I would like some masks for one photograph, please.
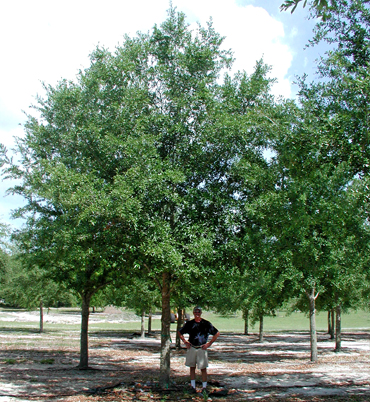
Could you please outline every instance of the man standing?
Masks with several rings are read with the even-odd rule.
[[[195,307],[193,311],[194,319],[187,321],[179,331],[178,331],[180,339],[183,341],[187,348],[186,360],[185,365],[190,367],[191,391],[196,393],[195,374],[196,367],[201,370],[203,387],[202,392],[206,392],[207,380],[208,355],[207,350],[218,337],[220,334],[218,330],[208,321],[201,318],[202,310],[200,307]],[[189,340],[185,339],[184,334],[189,334]],[[208,342],[207,341],[209,335],[213,335],[212,339]]]

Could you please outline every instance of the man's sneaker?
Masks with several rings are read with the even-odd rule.
[[[202,392],[201,392],[204,397],[206,397],[207,395],[207,398],[209,394],[207,388],[202,388]]]
[[[192,394],[196,394],[197,392],[195,388],[191,386],[188,386],[186,390],[187,393]]]

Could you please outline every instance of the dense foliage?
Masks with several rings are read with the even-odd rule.
[[[14,234],[24,264],[19,272],[29,272],[30,278],[48,278],[48,285],[58,283],[80,297],[82,308],[80,368],[88,368],[88,318],[91,299],[122,304],[143,312],[160,303],[162,309],[161,364],[160,378],[162,385],[168,385],[170,369],[170,310],[200,303],[223,312],[241,309],[254,320],[260,320],[291,300],[310,313],[312,360],[317,358],[315,319],[316,306],[327,309],[358,306],[368,295],[369,131],[369,10],[366,2],[341,0],[334,2],[313,2],[319,13],[329,10],[317,25],[312,45],[326,39],[332,48],[317,66],[322,79],[308,84],[304,76],[299,78],[299,101],[275,99],[271,94],[272,80],[268,78],[269,67],[259,60],[252,75],[240,71],[232,77],[226,72],[232,61],[230,52],[221,49],[223,40],[209,24],[191,33],[183,15],[170,8],[167,20],[150,33],[126,38],[114,53],[99,47],[91,54],[91,66],[80,73],[76,82],[61,81],[56,87],[45,86],[46,96],[38,99],[37,116],[29,116],[25,137],[18,142],[19,164],[10,160],[2,147],[3,175],[21,180],[11,191],[23,196],[28,204],[15,213],[26,218],[26,226]],[[2,250],[0,268],[6,265],[6,252]],[[299,1],[285,3],[285,8],[296,6]]]

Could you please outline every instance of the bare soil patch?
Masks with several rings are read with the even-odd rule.
[[[189,382],[188,369],[184,366],[185,350],[172,350],[171,366],[173,383],[169,389],[160,389],[158,385],[160,342],[160,334],[156,333],[143,339],[132,333],[121,331],[98,331],[90,333],[90,370],[78,370],[79,355],[78,332],[71,333],[49,332],[40,335],[34,330],[23,328],[18,331],[2,328],[0,322],[0,338],[2,344],[0,354],[0,402],[44,401],[83,402],[151,400],[169,401],[206,400],[201,394],[190,395],[185,392]],[[315,364],[310,363],[309,334],[305,332],[266,334],[264,343],[258,342],[257,335],[223,334],[210,350],[209,385],[210,401],[245,401],[249,400],[274,401],[370,401],[370,333],[363,331],[343,334],[342,352],[334,353],[334,342],[325,334],[319,334],[319,362]]]

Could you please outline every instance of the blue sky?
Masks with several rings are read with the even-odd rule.
[[[43,95],[41,81],[54,86],[61,78],[74,79],[79,70],[88,67],[90,54],[98,44],[113,50],[122,42],[124,34],[134,35],[138,31],[147,32],[156,24],[160,24],[166,17],[166,11],[169,7],[169,0],[107,0],[103,2],[95,0],[19,0],[14,2],[4,1],[0,3],[0,45],[2,57],[0,68],[0,141],[10,150],[14,143],[14,136],[22,137],[24,123],[26,119],[24,112],[29,113],[37,95]],[[251,72],[257,60],[263,57],[266,63],[272,65],[272,76],[279,79],[273,90],[275,94],[290,98],[295,96],[294,76],[306,73],[312,78],[315,66],[314,61],[319,55],[320,48],[303,49],[312,35],[313,21],[307,19],[308,10],[298,7],[295,13],[280,12],[279,8],[283,0],[172,0],[173,5],[186,14],[190,25],[199,22],[203,25],[212,17],[215,30],[225,37],[224,47],[233,49],[235,60],[233,71],[244,70]],[[18,228],[23,222],[10,219],[11,210],[22,205],[22,199],[11,195],[5,196],[5,192],[13,183],[7,180],[0,183],[0,221]]]

